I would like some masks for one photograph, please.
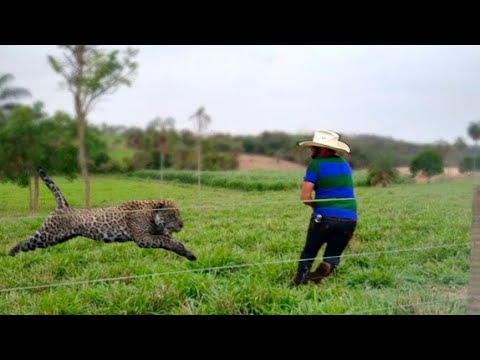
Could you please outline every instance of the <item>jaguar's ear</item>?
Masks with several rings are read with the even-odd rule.
[[[155,209],[164,209],[166,207],[164,202],[162,201],[158,201],[155,206]]]
[[[158,201],[157,204],[156,208],[159,209],[172,210],[176,209],[176,205],[173,203],[167,200],[163,200],[165,201]]]

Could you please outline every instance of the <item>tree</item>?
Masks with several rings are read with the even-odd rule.
[[[474,170],[474,164],[477,160],[478,162],[478,155],[475,159],[473,156],[467,156],[462,159],[459,166],[459,171],[462,173],[469,172]]]
[[[160,118],[161,117],[157,117],[152,120],[147,128],[156,131],[158,130],[159,153],[160,155],[160,181],[163,182],[163,166],[166,152],[168,151],[168,140],[167,129],[173,129],[175,121],[172,117],[168,117],[164,119]]]
[[[37,104],[35,107],[17,106],[13,111],[0,131],[0,161],[1,177],[2,181],[10,181],[20,186],[29,188],[29,208],[32,212],[36,211],[36,202],[38,186],[35,186],[35,190],[32,190],[32,186],[35,182],[33,178],[35,175],[35,167],[39,160],[38,158],[40,153],[35,140],[35,135],[38,130],[38,123],[42,117],[46,116],[43,111],[41,104]]]
[[[85,208],[90,208],[90,182],[85,138],[87,125],[87,117],[97,102],[103,97],[114,92],[122,85],[130,85],[138,65],[133,59],[139,51],[129,48],[121,53],[117,50],[108,51],[95,45],[61,45],[60,48],[64,50],[62,58],[55,58],[49,55],[48,60],[54,71],[62,76],[66,83],[68,90],[73,96],[76,115],[78,123],[78,161],[84,183],[84,193],[83,204]]]
[[[443,159],[441,153],[437,149],[431,148],[425,150],[412,160],[410,167],[410,171],[414,177],[418,172],[422,171],[427,177],[430,183],[430,178],[434,175],[443,173]]]
[[[463,139],[463,138],[458,136],[453,145],[456,150],[462,152],[466,149],[467,149],[467,145]]]
[[[1,74],[0,77],[0,127],[4,125],[6,119],[12,111],[18,104],[9,100],[25,97],[31,96],[30,92],[27,89],[19,87],[9,87],[6,85],[14,79],[13,75],[9,74]]]
[[[471,122],[469,126],[467,131],[468,131],[469,136],[473,139],[475,143],[475,147],[478,148],[478,141],[480,138],[480,122]],[[474,170],[475,172],[477,168],[476,163],[476,156],[474,156]]]
[[[195,113],[191,115],[189,119],[193,119],[196,120],[197,126],[197,169],[198,185],[200,189],[201,183],[201,174],[202,148],[201,150],[202,133],[206,128],[211,121],[210,116],[206,114],[204,106],[200,106]]]
[[[451,146],[450,145],[447,141],[443,140],[439,140],[434,143],[434,147],[439,151],[442,156],[443,159],[445,159],[450,151],[451,150]]]
[[[385,155],[377,158],[369,167],[367,175],[367,184],[371,186],[381,185],[383,187],[387,187],[398,178],[399,174],[398,170],[393,166],[393,158]]]
[[[29,186],[29,207],[32,212],[37,211],[39,192],[39,179],[36,170],[40,164],[52,173],[59,173],[73,177],[78,166],[75,156],[75,149],[72,143],[74,138],[71,128],[74,121],[65,114],[58,113],[52,118],[48,117],[43,111],[42,103],[36,103],[33,107],[23,106],[17,106],[8,119],[7,123],[0,131],[0,176],[2,180],[10,181],[22,187]]]
[[[141,128],[137,127],[130,127],[125,130],[124,135],[126,139],[127,143],[127,147],[132,149],[139,150],[142,148],[142,144],[144,139],[144,132]]]

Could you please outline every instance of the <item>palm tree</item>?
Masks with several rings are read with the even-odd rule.
[[[0,128],[15,106],[19,105],[18,104],[9,100],[24,97],[31,96],[30,92],[26,89],[19,87],[8,87],[7,84],[13,80],[14,76],[10,74],[6,73],[4,74],[0,74]]]
[[[473,139],[475,143],[475,146],[478,150],[478,141],[480,138],[480,122],[473,122],[472,124],[471,122],[468,128],[468,132],[469,136]],[[476,173],[476,162],[477,156],[475,153],[474,158],[474,170]]]
[[[462,137],[457,137],[453,145],[455,149],[456,149],[461,152],[465,150],[467,148],[467,144],[465,142]]]
[[[198,185],[200,189],[201,183],[201,156],[202,158],[201,151],[201,144],[202,132],[206,129],[207,125],[211,122],[210,116],[206,114],[205,110],[206,109],[202,106],[197,109],[197,111],[188,118],[191,119],[196,119],[197,123],[198,140],[197,149],[197,160],[198,164],[197,167]]]
[[[156,130],[158,129],[159,133],[158,135],[160,156],[160,180],[163,184],[163,166],[166,153],[168,149],[168,142],[167,129],[173,129],[175,121],[172,117],[168,117],[164,119],[160,118],[161,117],[157,117],[151,121],[148,127],[149,129]]]

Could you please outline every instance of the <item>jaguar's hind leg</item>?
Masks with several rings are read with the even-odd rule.
[[[15,256],[18,252],[23,251],[29,251],[34,250],[37,248],[44,248],[48,246],[51,246],[62,243],[76,236],[77,236],[74,231],[70,231],[59,233],[58,227],[55,226],[51,223],[55,221],[50,217],[41,227],[40,229],[35,232],[35,234],[25,241],[20,243],[15,246],[9,251],[8,255]]]

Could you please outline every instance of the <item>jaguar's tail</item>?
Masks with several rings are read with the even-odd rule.
[[[37,170],[39,175],[48,188],[50,189],[54,196],[56,201],[56,208],[58,209],[68,207],[68,204],[66,200],[59,189],[53,181],[49,178],[45,172],[42,167],[38,167]]]

